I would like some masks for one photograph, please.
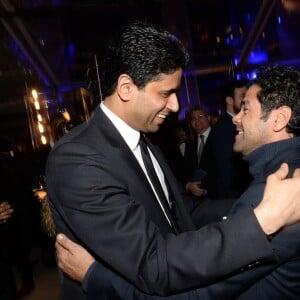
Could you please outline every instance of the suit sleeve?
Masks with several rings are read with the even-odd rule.
[[[95,262],[91,271],[87,279],[87,284],[84,290],[88,300],[112,299],[117,300],[125,300],[127,299],[134,300],[197,300],[234,299],[242,294],[243,299],[253,299],[256,297],[255,293],[256,289],[255,284],[258,280],[268,275],[276,267],[273,265],[263,265],[247,272],[243,272],[223,280],[223,281],[204,287],[163,297],[155,295],[146,294],[137,289],[135,286],[102,265],[98,262]],[[279,295],[277,290],[274,294],[275,298]],[[250,286],[254,287],[249,289]]]
[[[198,300],[196,291],[191,291],[185,292],[163,297],[155,295],[146,294],[138,290],[135,286],[105,267],[99,263],[95,262],[89,275],[89,279],[85,291],[88,300],[102,300],[106,299],[123,300],[121,299],[139,300]]]
[[[225,221],[204,227],[197,231],[186,232],[176,236],[172,234],[162,235],[158,227],[151,221],[136,195],[143,197],[149,197],[140,186],[135,170],[131,171],[122,159],[117,159],[116,153],[111,153],[111,158],[81,144],[70,143],[58,148],[49,158],[47,170],[47,183],[50,202],[58,231],[64,233],[81,244],[100,261],[145,292],[152,294],[164,295],[210,284],[239,269],[257,261],[271,262],[276,260],[270,245],[259,225],[252,210],[245,210]],[[132,190],[141,188],[140,192],[133,195]]]

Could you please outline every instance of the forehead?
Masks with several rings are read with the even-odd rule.
[[[182,69],[178,69],[172,73],[164,74],[166,73],[160,73],[155,79],[155,80],[149,82],[148,84],[155,83],[156,85],[165,86],[173,86],[175,85],[176,87],[180,85],[182,74]]]
[[[247,103],[259,102],[257,96],[258,93],[261,89],[258,85],[254,84],[250,86],[249,89],[247,89],[244,99],[244,102]]]
[[[201,114],[206,114],[204,110],[200,109],[196,109],[198,110],[193,110],[191,113],[192,116],[203,115]]]

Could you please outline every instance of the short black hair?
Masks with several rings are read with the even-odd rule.
[[[118,77],[122,74],[128,74],[139,89],[143,88],[147,83],[156,79],[158,75],[162,73],[167,74],[171,74],[180,68],[184,69],[188,65],[189,59],[188,53],[178,38],[167,31],[160,28],[152,24],[145,22],[136,21],[125,27],[111,39],[106,50],[101,68],[101,76],[103,96],[105,97],[111,95],[115,90]]]

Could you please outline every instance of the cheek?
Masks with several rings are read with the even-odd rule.
[[[246,137],[254,143],[259,145],[264,138],[265,133],[265,129],[263,125],[262,127],[262,124],[258,122],[250,122],[246,128],[245,133]]]

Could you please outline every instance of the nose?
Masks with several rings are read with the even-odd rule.
[[[242,111],[239,112],[239,113],[235,115],[232,119],[233,124],[236,125],[240,123],[241,119],[241,117]]]
[[[169,98],[167,103],[167,107],[170,111],[174,112],[177,112],[179,109],[179,104],[178,99],[176,94],[172,94]]]

